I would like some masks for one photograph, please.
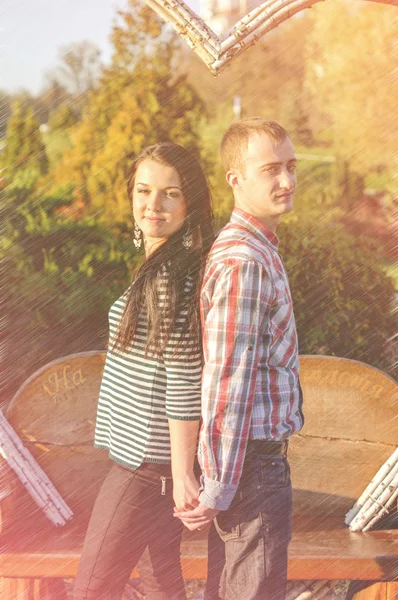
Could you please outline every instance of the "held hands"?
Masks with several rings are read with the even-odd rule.
[[[173,478],[173,497],[175,505],[175,510],[180,511],[188,511],[195,508],[199,503],[198,498],[200,485],[193,473],[191,472],[177,478]]]
[[[213,509],[197,503],[197,507],[192,510],[183,511],[179,511],[175,509],[174,514],[175,517],[180,518],[183,523],[189,530],[194,531],[202,528],[211,523],[214,518],[221,511]]]
[[[184,525],[192,531],[202,528],[209,524],[218,513],[219,511],[199,504],[198,496],[200,487],[199,483],[192,472],[181,477],[174,477],[173,482],[173,498],[175,503],[174,512],[174,516],[181,519]]]

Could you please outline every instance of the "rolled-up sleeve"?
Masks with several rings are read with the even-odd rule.
[[[202,491],[199,498],[201,503],[215,509],[226,510],[232,501],[239,483],[245,455],[253,406],[262,333],[265,329],[272,297],[272,286],[270,278],[262,264],[254,260],[241,261],[229,261],[215,265],[202,290],[202,314],[204,365],[202,379],[202,415],[203,423],[200,436],[199,457],[202,469]]]

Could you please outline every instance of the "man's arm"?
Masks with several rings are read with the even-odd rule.
[[[204,367],[202,377],[202,411],[203,427],[200,435],[199,456],[203,474],[202,479],[203,490],[199,497],[200,507],[184,515],[187,523],[206,514],[206,507],[214,511],[227,510],[235,494],[240,480],[249,432],[255,391],[260,350],[264,343],[262,337],[267,333],[265,324],[268,317],[272,295],[272,286],[269,277],[261,264],[254,260],[220,263],[209,279],[203,291],[203,335]]]

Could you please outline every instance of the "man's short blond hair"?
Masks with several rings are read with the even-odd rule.
[[[282,143],[288,136],[286,130],[280,125],[274,121],[266,120],[260,117],[254,117],[243,119],[231,125],[223,136],[221,144],[221,158],[225,173],[232,169],[240,171],[243,171],[244,152],[248,147],[249,137],[254,134],[265,134],[276,144]]]

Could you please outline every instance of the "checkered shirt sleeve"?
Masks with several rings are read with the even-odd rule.
[[[262,345],[261,332],[265,331],[272,299],[272,285],[271,278],[262,264],[254,260],[226,260],[210,266],[202,292],[201,308],[202,312],[204,363],[202,378],[202,414],[203,422],[199,444],[199,458],[202,469],[202,490],[199,499],[203,505],[225,511],[234,497],[241,475],[248,437],[255,392],[259,354]]]

